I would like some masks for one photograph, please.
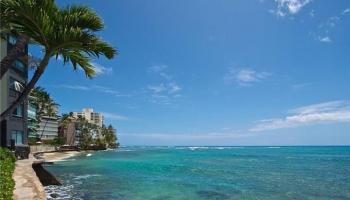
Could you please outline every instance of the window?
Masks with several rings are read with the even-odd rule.
[[[17,37],[16,37],[12,35],[11,34],[8,38],[9,43],[13,45],[15,45],[17,41]]]
[[[26,68],[24,63],[18,60],[15,60],[13,64],[13,67],[18,70],[22,72],[26,72],[25,71]]]
[[[23,131],[19,131],[15,130],[16,131],[12,131],[11,134],[11,139],[15,140],[15,144],[17,145],[18,144],[23,144]]]
[[[18,107],[14,110],[13,115],[14,116],[19,117],[23,117],[23,105],[18,105],[20,106],[16,106]]]
[[[24,87],[23,84],[16,80],[10,77],[10,82],[9,86],[10,84],[10,89],[20,92],[23,91]]]

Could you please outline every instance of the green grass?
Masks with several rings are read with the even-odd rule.
[[[0,200],[11,200],[13,196],[13,192],[15,184],[15,183],[12,177],[14,171],[15,165],[15,157],[13,153],[9,150],[4,148],[0,148]]]

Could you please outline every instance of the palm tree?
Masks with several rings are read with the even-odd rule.
[[[49,63],[51,57],[57,58],[62,56],[64,64],[71,63],[75,71],[78,67],[82,68],[88,78],[94,77],[96,73],[93,65],[90,63],[93,58],[97,58],[102,55],[111,60],[117,53],[115,49],[96,35],[96,32],[102,30],[104,26],[101,18],[91,9],[87,7],[74,5],[61,8],[58,7],[53,0],[1,0],[1,23],[11,24],[19,35],[22,34],[29,36],[32,43],[43,47],[43,57],[36,69],[32,78],[18,97],[1,115],[1,121],[10,114],[18,105],[24,101],[44,72]]]

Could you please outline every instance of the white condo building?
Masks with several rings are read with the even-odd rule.
[[[81,111],[83,112],[73,112],[73,117],[78,118],[80,117],[85,118],[88,122],[100,126],[98,127],[102,127],[103,123],[103,115],[100,113],[94,112],[92,108],[85,108]]]

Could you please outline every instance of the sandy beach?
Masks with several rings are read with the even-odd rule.
[[[39,156],[45,160],[45,162],[56,162],[64,160],[73,156],[75,156],[82,153],[83,152],[73,151],[65,151],[63,152],[56,152],[44,153],[43,155]]]

